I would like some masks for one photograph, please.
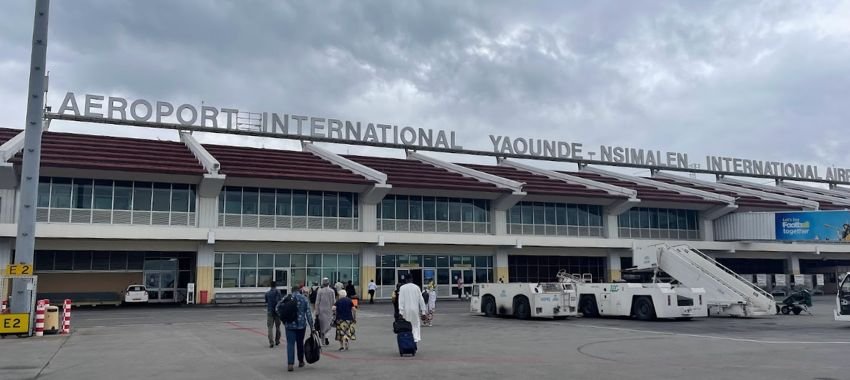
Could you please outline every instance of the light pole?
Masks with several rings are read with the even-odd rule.
[[[48,30],[49,0],[36,0],[34,19],[28,95],[22,168],[20,186],[20,204],[18,218],[14,263],[32,264],[34,255],[36,204],[38,188],[40,161],[41,139],[44,117],[44,95],[46,91],[46,61]],[[32,297],[28,295],[27,280],[15,278],[12,282],[12,295],[10,307],[12,313],[29,313],[32,307],[31,302]]]

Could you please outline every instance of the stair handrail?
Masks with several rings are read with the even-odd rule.
[[[700,272],[709,277],[713,279],[727,289],[732,292],[745,299],[749,298],[747,295],[731,286],[725,281],[709,271],[708,271],[692,260],[687,257],[686,255],[678,254],[677,250],[681,248],[680,246],[675,246],[673,247],[667,246],[667,248],[670,252],[691,264],[693,267],[697,268]]]
[[[713,258],[697,249],[684,244],[673,247],[681,247],[695,252],[703,258],[719,267],[721,269],[734,277],[767,298],[768,300],[775,301],[774,297],[769,293],[759,287],[722,264],[718,262]],[[747,298],[749,296],[743,295]]]

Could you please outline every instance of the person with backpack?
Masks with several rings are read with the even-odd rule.
[[[322,286],[317,292],[316,301],[316,313],[319,326],[317,326],[324,344],[326,346],[330,344],[327,334],[333,326],[333,307],[337,300],[336,293],[330,286],[329,279],[323,277]]]
[[[433,280],[430,280],[426,286],[423,292],[423,299],[426,305],[426,311],[425,315],[423,319],[423,326],[432,328],[437,296],[436,290],[436,286]]]
[[[313,329],[314,325],[310,308],[309,301],[302,293],[301,284],[293,288],[292,294],[284,298],[278,303],[277,310],[279,316],[285,327],[286,332],[287,350],[287,370],[291,372],[294,370],[294,366],[296,350],[299,362],[298,368],[305,366],[304,355],[304,344],[306,328],[308,326]]]
[[[272,348],[280,344],[281,334],[281,321],[275,309],[281,298],[280,292],[276,287],[276,282],[271,280],[270,289],[265,293],[265,298],[267,309],[267,323],[269,347]],[[274,333],[273,330],[273,325],[274,327]]]

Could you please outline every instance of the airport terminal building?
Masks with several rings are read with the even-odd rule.
[[[39,294],[73,294],[118,293],[131,284],[146,284],[153,302],[183,302],[192,283],[197,302],[219,302],[257,295],[274,279],[283,287],[320,281],[324,277],[356,284],[361,295],[371,279],[378,284],[377,298],[388,298],[400,278],[411,275],[417,283],[433,277],[440,297],[454,297],[457,277],[465,283],[551,281],[560,268],[598,282],[620,280],[631,265],[632,249],[636,244],[688,244],[768,289],[779,290],[801,280],[828,293],[835,292],[837,273],[850,271],[850,245],[843,242],[842,225],[833,225],[834,235],[789,242],[777,238],[777,213],[850,209],[850,190],[787,182],[768,185],[726,177],[711,181],[660,170],[647,177],[633,176],[592,165],[569,171],[552,171],[512,158],[495,160],[489,165],[447,162],[422,152],[407,151],[399,158],[340,155],[308,142],[298,151],[201,144],[189,133],[179,132],[180,141],[148,140],[45,131],[42,138],[41,172],[38,191],[35,263]],[[23,131],[0,128],[0,265],[14,261]]]

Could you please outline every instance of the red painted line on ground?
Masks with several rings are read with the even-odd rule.
[[[244,327],[234,322],[225,322],[228,324],[232,326],[234,330],[239,330],[248,331],[258,335],[266,337],[267,336],[267,332],[261,331],[257,329],[253,328]]]

